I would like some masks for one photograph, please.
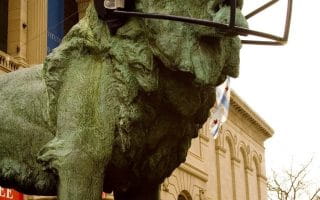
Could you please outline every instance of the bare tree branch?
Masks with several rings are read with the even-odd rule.
[[[296,200],[301,199],[301,196],[306,197],[307,195],[309,200],[320,200],[320,190],[319,186],[310,196],[310,190],[311,183],[307,181],[307,177],[309,173],[308,169],[313,159],[312,159],[303,165],[297,170],[293,170],[293,165],[292,163],[290,169],[285,171],[281,175],[273,170],[272,173],[272,178],[269,178],[267,185],[268,193],[268,199],[273,200]]]
[[[316,200],[320,199],[319,196],[317,196],[320,191],[320,188],[318,188],[314,193],[310,199],[311,200]]]

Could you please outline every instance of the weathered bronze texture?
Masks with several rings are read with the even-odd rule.
[[[204,26],[200,26],[164,20],[154,20],[134,17],[126,18],[122,25],[111,31],[104,20],[99,19],[96,8],[90,5],[84,18],[70,30],[61,43],[46,59],[44,64],[0,76],[0,185],[28,194],[41,195],[58,195],[59,200],[100,200],[102,191],[114,193],[116,200],[158,200],[159,185],[167,177],[185,160],[192,138],[197,137],[199,129],[207,119],[209,110],[214,104],[215,86],[224,81],[227,76],[238,77],[241,40],[234,34],[226,35],[224,31]],[[136,0],[134,7],[143,13],[169,13],[173,15],[184,14],[194,18],[205,19],[211,18],[218,23],[225,23],[229,20],[230,4],[220,4],[220,0],[160,0]],[[235,13],[235,26],[246,28],[247,23],[238,4]],[[205,10],[209,5],[215,9]]]

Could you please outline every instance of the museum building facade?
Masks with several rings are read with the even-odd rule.
[[[229,116],[228,120],[222,127],[216,140],[209,134],[209,122],[205,124],[199,132],[199,136],[193,140],[185,163],[181,164],[161,185],[160,200],[267,200],[265,171],[264,142],[273,135],[273,130],[238,96],[232,91],[231,98]],[[0,0],[0,74],[10,72],[42,63],[48,53],[59,44],[62,38],[76,22],[84,16],[86,8],[90,0]],[[21,195],[9,189],[0,188],[0,200],[5,199],[53,199],[56,197],[41,197]],[[111,194],[103,195],[103,199],[113,199]]]

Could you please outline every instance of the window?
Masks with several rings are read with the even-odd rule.
[[[185,190],[183,190],[178,196],[178,200],[192,200],[192,198],[189,192]]]
[[[185,196],[180,194],[178,197],[178,200],[188,200]]]
[[[0,0],[0,50],[6,52],[7,50],[7,43],[8,25],[8,0]]]

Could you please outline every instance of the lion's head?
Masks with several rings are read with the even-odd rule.
[[[239,51],[241,47],[241,43],[238,37],[223,37],[213,28],[205,27],[178,22],[150,19],[136,18],[132,17],[125,25],[118,29],[117,33],[113,36],[111,36],[104,21],[99,19],[93,5],[90,5],[84,18],[76,25],[71,30],[64,38],[62,44],[51,53],[45,61],[44,76],[48,87],[51,124],[54,126],[55,122],[55,107],[57,96],[60,86],[63,81],[63,75],[66,68],[71,67],[68,63],[73,56],[74,52],[93,52],[97,54],[109,55],[115,58],[121,64],[125,63],[131,67],[136,74],[136,78],[142,88],[147,91],[151,91],[157,89],[157,68],[154,63],[155,59],[159,60],[165,67],[173,71],[179,71],[190,73],[194,78],[195,84],[216,85],[222,82],[227,75],[234,77],[238,76],[239,56]],[[225,8],[228,1],[210,0],[189,1],[181,0],[174,1],[168,0],[159,1],[157,0],[136,0],[135,6],[137,10],[145,12],[170,14],[197,18],[202,19],[214,19],[219,13],[219,8]]]
[[[197,135],[197,130],[206,119],[210,108],[214,102],[214,86],[223,81],[227,75],[235,77],[238,75],[240,41],[238,37],[224,36],[217,30],[200,26],[177,22],[132,17],[111,36],[105,22],[99,19],[96,10],[90,5],[84,18],[76,25],[70,31],[63,40],[61,45],[52,52],[47,58],[44,65],[44,75],[49,96],[49,113],[52,128],[55,132],[57,105],[60,89],[68,79],[67,73],[78,68],[74,61],[84,56],[93,61],[88,63],[100,62],[103,67],[108,68],[113,77],[119,81],[119,113],[116,131],[113,157],[107,167],[106,178],[109,182],[105,184],[106,190],[121,190],[132,186],[141,181],[161,182],[163,178],[169,175],[185,158],[191,139]],[[228,6],[226,1],[220,5],[218,0],[136,0],[136,9],[145,12],[170,14],[205,19],[212,19],[217,18],[225,20],[224,15],[219,14],[219,9]],[[95,65],[89,65],[87,69],[94,70]],[[103,60],[110,60],[107,65]]]

